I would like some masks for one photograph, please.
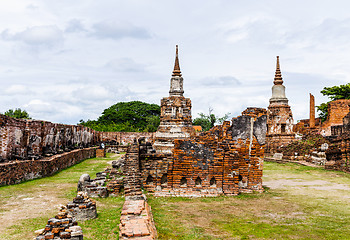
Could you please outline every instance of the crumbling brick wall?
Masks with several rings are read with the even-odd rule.
[[[80,162],[84,160],[95,156],[95,148],[86,148],[84,149],[78,149],[68,152],[61,154],[55,155],[51,157],[45,158],[38,160],[31,160],[15,161],[3,163],[0,163],[0,185],[7,185],[16,184],[26,180],[49,176],[61,170],[71,166]]]
[[[188,139],[178,139],[174,141],[175,145],[173,150],[173,154],[148,153],[140,155],[140,162],[143,187],[149,191],[154,192],[158,195],[204,196],[224,194],[230,195],[242,192],[258,191],[262,191],[262,175],[264,148],[266,129],[266,115],[261,114],[257,114],[253,116],[245,115],[232,120],[232,126],[229,121],[213,128],[210,131],[199,134],[197,137]]]
[[[326,152],[327,161],[325,165],[326,169],[338,170],[348,172],[350,172],[350,111],[343,119],[343,125],[337,126],[333,130],[332,126],[332,133],[337,133],[337,135],[333,135],[329,138],[331,143],[329,148]],[[339,131],[334,130],[336,129]]]
[[[106,142],[107,143],[123,145],[128,144],[132,144],[134,140],[143,137],[149,142],[154,142],[154,132],[99,132],[99,137],[102,142]]]
[[[5,161],[5,160],[22,159],[38,159],[43,157],[52,155],[78,148],[82,148],[91,146],[98,142],[98,137],[92,129],[81,126],[66,125],[36,120],[24,120],[11,118],[0,114],[0,160]]]
[[[343,123],[343,118],[349,113],[350,109],[350,99],[340,99],[342,100],[337,100],[329,102],[328,105],[328,115],[326,121],[322,123],[320,131],[322,135],[330,136],[331,134],[331,127],[337,125],[342,125]]]

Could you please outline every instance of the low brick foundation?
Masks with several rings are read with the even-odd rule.
[[[17,184],[23,181],[30,180],[37,178],[44,177],[52,175],[57,172],[64,169],[76,164],[84,160],[95,156],[96,152],[96,148],[86,148],[84,149],[79,149],[68,152],[61,154],[55,155],[51,157],[45,158],[38,160],[32,160],[16,161],[4,163],[0,163],[0,186],[5,185]]]

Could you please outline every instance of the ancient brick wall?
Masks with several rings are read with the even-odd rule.
[[[329,148],[326,152],[327,161],[325,165],[326,169],[338,170],[348,172],[350,172],[350,111],[343,119],[343,125],[336,126],[332,126],[332,133],[335,133],[330,138],[331,143]]]
[[[45,158],[38,160],[31,160],[15,161],[3,163],[0,163],[0,186],[5,185],[16,184],[26,180],[49,176],[61,170],[71,166],[84,160],[95,156],[95,148],[87,148],[83,149],[77,149],[72,151],[61,154],[55,155],[51,157]]]
[[[326,121],[322,123],[320,131],[323,135],[330,136],[331,134],[331,126],[340,125],[344,124],[343,123],[343,118],[349,113],[350,109],[349,104],[350,106],[350,99],[340,99],[342,100],[337,100],[329,102],[328,105],[328,115]]]
[[[214,196],[222,194],[233,195],[243,192],[258,191],[262,191],[262,158],[264,154],[264,147],[266,128],[266,115],[254,116],[242,116],[233,120],[233,124],[226,122],[222,125],[216,126],[209,131],[200,134],[197,137],[189,139],[178,139],[174,140],[175,145],[173,151],[173,155],[169,154],[140,154],[140,161],[142,182],[145,189],[158,195],[203,196]]]
[[[99,137],[101,141],[109,143],[113,143],[115,144],[117,143],[123,145],[128,144],[132,144],[134,140],[143,137],[147,140],[145,141],[152,142],[153,144],[154,138],[154,134],[156,133],[150,132],[99,132]]]
[[[27,159],[37,159],[71,150],[73,149],[91,146],[98,142],[98,137],[93,130],[86,127],[80,126],[66,125],[36,120],[23,120],[11,118],[0,114],[0,160]]]

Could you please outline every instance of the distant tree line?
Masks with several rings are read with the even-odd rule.
[[[9,117],[17,118],[18,119],[31,119],[31,118],[26,110],[22,110],[19,108],[14,109],[16,110],[10,109],[8,110],[3,114]]]
[[[139,101],[133,101],[129,102],[120,102],[111,106],[103,111],[101,116],[96,120],[88,120],[85,122],[84,120],[80,120],[79,124],[93,129],[97,131],[112,132],[155,132],[160,124],[160,106],[156,104],[151,104]]]

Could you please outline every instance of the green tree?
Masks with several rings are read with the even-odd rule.
[[[150,104],[139,101],[133,101],[129,102],[120,102],[111,106],[103,111],[102,115],[96,120],[89,120],[85,122],[84,120],[80,120],[79,124],[86,126],[98,131],[117,131],[138,132],[145,131],[152,132],[156,131],[159,125],[160,121],[160,106],[156,104]]]
[[[347,84],[338,86],[328,87],[324,87],[322,91],[321,92],[324,96],[328,96],[332,101],[342,99],[350,99],[350,83]],[[322,122],[323,122],[327,119],[328,113],[328,104],[329,102],[325,103],[320,104],[320,106],[316,106],[317,110],[319,113],[319,117],[320,117]]]
[[[231,113],[226,113],[223,117],[219,117],[214,114],[213,113],[213,109],[209,108],[209,113],[207,114],[201,113],[197,114],[199,115],[199,117],[194,119],[193,121],[193,125],[198,125],[202,127],[203,131],[207,131],[213,127],[217,122],[217,124],[221,124],[226,120],[227,120],[230,114]]]
[[[19,109],[21,108],[16,108],[15,110],[11,109],[7,110],[4,114],[4,115],[15,118],[20,119],[31,119],[31,118],[28,113],[27,111],[23,110]]]

